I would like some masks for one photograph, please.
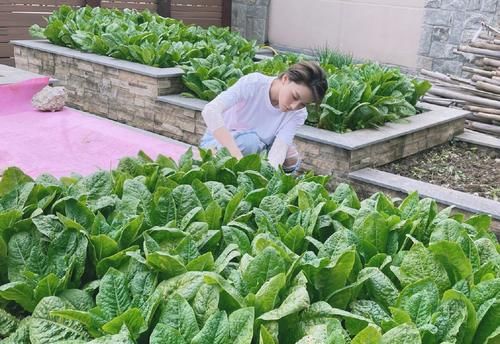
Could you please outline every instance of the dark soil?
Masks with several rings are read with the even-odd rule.
[[[500,197],[500,150],[486,148],[458,141],[451,142],[394,162],[384,166],[379,167],[379,169],[388,172],[456,190],[499,201]]]

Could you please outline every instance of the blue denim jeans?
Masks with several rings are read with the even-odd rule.
[[[268,152],[272,145],[272,142],[268,145],[259,137],[255,130],[250,130],[240,131],[232,130],[231,133],[238,147],[244,156],[246,155],[259,153],[266,149]],[[218,150],[222,148],[222,145],[214,138],[212,134],[206,131],[200,142],[200,147],[206,149],[214,148]],[[297,163],[292,166],[288,166],[283,168],[285,172],[290,173],[296,171],[300,166],[300,158],[297,158]]]

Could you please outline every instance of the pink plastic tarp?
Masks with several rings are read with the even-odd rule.
[[[160,154],[169,156],[176,160],[187,150],[187,146],[179,143],[171,142],[156,135],[125,126],[111,121],[83,113],[66,107],[61,112],[41,112],[33,109],[31,102],[32,96],[48,84],[48,78],[37,78],[13,84],[0,85],[0,172],[10,166],[16,166],[34,178],[44,173],[49,173],[56,177],[67,176],[73,172],[83,175],[88,175],[100,169],[108,170],[116,167],[120,158],[127,156],[135,156],[140,149],[153,158]]]

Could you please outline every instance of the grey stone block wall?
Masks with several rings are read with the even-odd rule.
[[[267,41],[268,16],[270,0],[232,0],[232,30],[238,32],[248,39],[255,40],[259,43],[263,43]]]
[[[462,55],[454,54],[453,50],[457,48],[459,44],[464,44],[474,36],[483,21],[494,26],[500,24],[500,0],[427,0],[418,54],[418,67],[450,74],[458,75],[462,74],[461,68],[466,63],[466,59]]]

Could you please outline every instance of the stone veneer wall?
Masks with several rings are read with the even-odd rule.
[[[388,163],[430,148],[448,141],[456,135],[463,132],[464,118],[457,118],[457,119],[425,129],[409,133],[404,135],[351,150],[316,142],[298,135],[295,141],[297,146],[303,157],[303,168],[313,170],[320,174],[330,175],[334,171],[333,175],[339,178],[347,179],[347,173],[367,167],[371,167],[384,165]]]
[[[232,30],[238,32],[248,39],[253,39],[260,43],[267,42],[269,5],[271,0],[232,0]]]
[[[465,43],[473,37],[475,33],[481,26],[481,22],[485,22],[491,25],[498,25],[500,22],[500,0],[426,0],[426,7],[419,46],[418,57],[418,67],[430,70],[457,75],[462,75],[461,68],[466,62],[465,58],[461,55],[454,54],[453,51],[461,44]]]

